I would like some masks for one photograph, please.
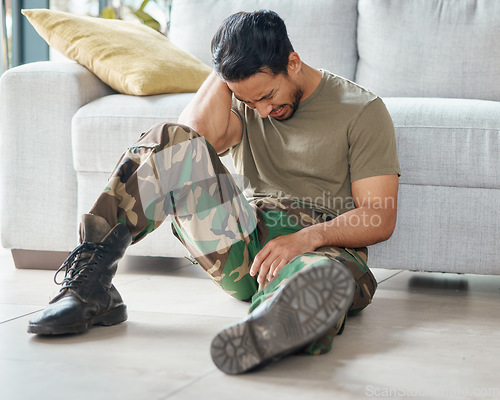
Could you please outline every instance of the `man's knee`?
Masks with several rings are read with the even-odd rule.
[[[135,146],[139,147],[146,146],[148,147],[153,146],[160,149],[173,146],[174,145],[194,139],[201,138],[200,134],[187,126],[181,124],[161,122],[155,125],[141,135]]]
[[[351,272],[355,285],[355,290],[353,302],[349,310],[349,314],[352,315],[362,310],[371,303],[377,287],[377,283],[375,278],[369,269],[357,261],[356,261],[340,256],[335,257],[335,261],[340,263]]]

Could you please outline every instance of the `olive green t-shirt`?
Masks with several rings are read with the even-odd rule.
[[[343,78],[322,70],[322,79],[315,91],[305,100],[301,102],[295,114],[288,120],[280,121],[271,117],[261,118],[258,113],[233,97],[233,111],[242,119],[242,140],[230,150],[238,173],[244,175],[249,181],[250,185],[244,192],[247,198],[267,196],[295,199],[311,207],[337,215],[354,208],[350,183],[364,178],[381,175],[400,174],[394,129],[391,118],[382,100],[365,89]]]

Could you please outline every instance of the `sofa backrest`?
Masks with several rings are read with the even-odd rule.
[[[250,11],[262,9],[270,9],[276,11],[285,21],[290,39],[295,49],[299,54],[304,62],[316,68],[323,68],[352,80],[354,79],[357,61],[356,37],[357,15],[357,2],[353,0],[174,0],[172,4],[171,21],[169,36],[174,43],[194,55],[207,64],[211,65],[210,45],[212,37],[223,20],[230,15],[239,11]]]
[[[213,35],[224,18],[237,11],[250,11],[263,8],[275,10],[285,21],[292,44],[305,63],[317,68],[323,68],[357,82],[383,97],[439,97],[479,99],[500,101],[500,0],[274,0],[173,0],[169,36],[172,41],[211,66],[210,43]]]
[[[359,0],[358,5],[359,13],[357,34],[359,59],[356,77],[356,81],[381,96],[410,97],[443,97],[500,100],[500,0]]]

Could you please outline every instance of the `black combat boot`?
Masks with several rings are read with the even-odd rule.
[[[243,320],[222,330],[212,341],[211,354],[213,361],[220,370],[228,374],[238,374],[250,371],[303,349],[312,342],[321,337],[343,317],[351,305],[354,297],[354,281],[350,272],[344,265],[335,260],[305,269],[296,274],[275,292],[274,296],[260,305]]]
[[[126,306],[123,302],[121,296],[111,282],[117,268],[117,264],[132,241],[131,235],[125,225],[119,224],[112,228],[104,218],[95,215],[87,214],[82,216],[82,222],[80,226],[80,237],[81,243],[69,256],[57,272],[54,279],[56,283],[62,285],[60,292],[45,309],[35,315],[29,323],[28,332],[43,335],[51,335],[72,334],[84,332],[94,325],[113,325],[125,321],[127,317]],[[62,282],[57,282],[57,276],[60,271],[65,271],[65,276]]]

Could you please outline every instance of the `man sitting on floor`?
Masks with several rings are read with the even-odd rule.
[[[240,322],[223,330],[213,339],[211,353],[215,364],[226,373],[242,373],[292,353],[322,354],[330,350],[333,337],[342,330],[347,314],[358,312],[370,303],[377,285],[367,265],[367,246],[388,239],[395,228],[399,169],[392,121],[381,99],[355,84],[329,72],[312,68],[303,62],[290,43],[284,23],[276,13],[269,11],[235,13],[224,21],[212,40],[214,70],[181,115],[178,124],[159,124],[144,134],[122,156],[105,189],[80,225],[81,244],[74,250],[60,269],[66,271],[60,293],[47,307],[30,321],[28,332],[51,335],[83,332],[93,325],[113,325],[127,320],[126,307],[112,282],[118,262],[129,245],[143,239],[171,214],[175,234],[218,286],[236,298],[251,302],[250,314]],[[250,183],[243,194],[218,158],[227,151],[231,153],[237,169]]]

